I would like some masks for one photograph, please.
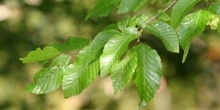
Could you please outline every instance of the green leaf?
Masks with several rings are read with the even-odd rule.
[[[177,28],[175,27],[179,27],[178,26],[182,20],[184,16],[194,5],[200,1],[201,0],[178,0],[176,4],[174,6],[171,13],[171,23],[172,27]]]
[[[76,58],[74,62],[74,65],[70,72],[69,72],[64,76],[63,85],[64,95],[65,97],[69,97],[73,95],[76,95],[83,91],[86,87],[90,85],[92,82],[97,76],[99,72],[99,59],[98,59],[103,48],[107,41],[115,35],[120,33],[119,32],[119,31],[112,29],[108,30],[105,30],[96,35],[94,39],[89,46],[85,47],[84,49],[80,51]]]
[[[122,13],[126,13],[137,10],[138,9],[145,4],[148,0],[121,0],[121,2],[119,6],[118,12],[119,14]]]
[[[94,60],[97,56],[98,53],[102,50],[103,50],[104,45],[110,40],[108,39],[110,39],[114,36],[120,33],[118,30],[110,29],[111,30],[106,30],[101,32],[95,36],[95,37],[89,46],[90,46],[92,52],[88,53],[90,57],[90,60],[90,61],[89,61],[89,59],[84,59],[87,60],[87,62],[89,62],[91,61]]]
[[[161,82],[162,70],[162,66],[160,58],[156,51],[152,49],[148,46],[144,44],[140,44],[135,47],[135,48],[138,57],[137,68],[134,75],[134,82],[138,90],[140,97],[140,107],[145,106],[153,97],[156,93],[159,88]]]
[[[166,12],[165,14],[164,10],[160,10],[158,11],[159,17],[158,18],[163,21],[170,21],[170,17]]]
[[[201,10],[199,11],[198,11],[194,13],[187,15],[183,20],[180,25],[178,33],[179,35],[180,44],[184,51],[183,59],[182,62],[184,62],[187,56],[190,46],[192,38],[196,36],[198,34],[204,31],[205,28],[207,23],[210,19],[211,17],[211,13],[205,10]]]
[[[145,28],[147,24],[148,18],[148,17],[144,15],[140,15],[138,16],[134,16],[136,17],[135,20],[136,18],[135,22],[136,20],[136,25],[142,28]]]
[[[38,48],[34,51],[29,52],[27,56],[23,58],[20,58],[20,59],[23,63],[27,63],[39,61],[43,61],[54,57],[60,54],[60,52],[56,49],[50,46],[45,47],[42,51],[40,48]]]
[[[80,51],[75,60],[73,66],[70,70],[70,71],[65,73],[63,80],[63,84],[64,96],[65,98],[69,97],[73,95],[76,95],[80,93],[94,81],[97,76],[99,72],[99,60],[97,59],[95,59],[92,61],[91,61],[93,58],[90,56],[92,51],[91,52],[91,47],[85,47],[84,49]]]
[[[218,2],[211,4],[208,8],[208,10],[215,14],[219,15],[220,17],[220,2]]]
[[[145,28],[145,27],[147,24],[147,20],[148,18],[144,15],[137,15],[139,16],[135,16],[131,18],[129,17],[123,20],[118,22],[117,25],[119,30],[123,31],[128,27],[137,27],[137,26],[141,28]]]
[[[131,80],[137,66],[137,55],[136,50],[135,52],[132,48],[132,50],[129,50],[126,55],[121,61],[114,63],[111,70],[111,74],[112,82],[114,89],[115,93],[116,93],[123,89],[130,81]]]
[[[119,60],[126,51],[127,51],[129,43],[133,40],[137,38],[137,29],[134,27],[130,27],[125,31],[120,34],[116,35],[109,40],[104,47],[104,49],[102,55],[100,57],[100,71],[101,77],[103,77],[107,75],[110,71],[112,64]]]
[[[162,0],[162,3],[165,4],[169,2],[171,0]]]
[[[121,0],[98,0],[95,7],[94,8],[86,17],[86,20],[89,19],[89,18],[94,16],[101,17],[107,16],[119,3]]]
[[[129,25],[130,19],[130,17],[125,18],[127,19],[123,19],[123,20],[118,22],[117,25],[117,26],[120,31],[124,31]]]
[[[66,42],[61,44],[62,43],[56,43],[48,45],[55,48],[59,51],[62,52],[66,52],[68,51],[80,49],[86,46],[89,42],[89,40],[84,38],[73,37],[69,37]]]
[[[101,50],[104,46],[109,40],[110,39],[114,36],[120,33],[119,31],[114,29],[109,29],[111,30],[105,30],[96,35],[92,42],[91,41],[91,45],[90,45],[93,51],[93,53],[98,53],[96,52],[100,51],[100,48]]]
[[[26,86],[23,91],[25,92],[29,92],[37,94],[43,94],[48,93],[54,91],[60,87],[62,83],[64,73],[65,73],[68,67],[69,62],[70,58],[70,56],[64,55],[62,54],[54,59],[48,68],[44,68],[37,73],[34,78],[35,82]]]
[[[147,25],[145,29],[149,32],[153,34],[161,39],[165,46],[169,51],[178,53],[179,51],[179,41],[177,35],[175,31],[171,26],[164,22],[160,21],[157,21],[152,23],[148,25]]]
[[[117,24],[110,24],[104,28],[103,31],[108,30],[112,30],[110,29],[114,30],[117,30],[118,29]]]

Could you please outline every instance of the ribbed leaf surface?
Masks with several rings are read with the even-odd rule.
[[[205,10],[200,10],[185,17],[181,23],[179,29],[179,33],[178,31],[179,36],[180,44],[184,51],[184,54],[182,62],[184,62],[187,56],[190,46],[192,38],[196,36],[198,34],[204,31],[205,28],[207,23],[211,17],[211,13]]]
[[[124,57],[121,61],[114,63],[116,64],[113,64],[111,71],[111,76],[114,89],[115,93],[119,92],[120,90],[124,89],[124,88],[130,81],[131,80],[137,66],[137,55],[136,50],[135,52],[132,48],[132,50],[129,50],[125,57],[125,59]]]
[[[194,5],[200,1],[202,0],[178,0],[176,4],[174,6],[171,13],[171,23],[172,27],[177,28],[175,27],[179,27],[178,26],[182,20],[184,16]]]
[[[160,21],[157,21],[152,23],[148,25],[147,25],[145,29],[149,32],[153,34],[161,39],[165,46],[169,51],[178,53],[179,51],[179,41],[177,35],[175,31],[171,26],[164,22]]]
[[[103,53],[100,57],[100,73],[102,77],[108,74],[110,71],[112,64],[119,60],[123,54],[127,51],[129,43],[133,40],[137,38],[137,34],[136,33],[137,31],[135,27],[131,28],[130,28],[126,31],[122,32],[122,33],[111,38],[106,44],[104,48]]]
[[[43,61],[54,57],[60,54],[60,52],[56,49],[52,47],[48,46],[46,47],[42,50],[43,49],[38,48],[34,51],[29,52],[27,56],[23,58],[20,58],[20,59],[23,63],[27,63],[39,61]]]
[[[76,58],[74,62],[74,65],[70,72],[66,73],[64,77],[63,84],[64,96],[66,97],[70,97],[70,96],[79,94],[82,91],[94,81],[97,76],[99,72],[99,62],[98,58],[100,55],[100,50],[101,52],[103,48],[107,41],[114,36],[114,35],[120,33],[116,30],[112,30],[112,29],[110,30],[106,30],[101,32],[97,35],[95,37],[91,44],[80,51]]]
[[[107,30],[103,31],[96,35],[91,44],[91,48],[93,49],[93,54],[95,50],[96,53],[97,52],[104,47],[104,46],[109,40],[110,39],[114,36],[120,33],[118,30],[110,29],[111,30]]]
[[[153,97],[156,93],[160,85],[162,72],[162,66],[160,58],[156,51],[152,49],[148,46],[144,44],[140,44],[135,47],[137,54],[138,58],[137,67],[134,77],[134,82],[138,90],[140,98],[140,107],[146,105]]]
[[[80,93],[88,86],[94,81],[97,76],[99,72],[99,61],[98,59],[94,59],[92,62],[91,52],[92,52],[90,47],[85,47],[84,49],[80,51],[80,52],[77,56],[75,60],[72,68],[64,75],[63,82],[64,97],[69,97],[73,95],[76,95]]]
[[[131,12],[136,10],[145,4],[148,0],[121,0],[121,2],[119,6],[118,13],[126,13]]]
[[[45,68],[41,70],[36,74],[34,78],[35,82],[26,86],[23,91],[28,92],[39,94],[43,94],[48,93],[54,91],[60,87],[62,83],[64,73],[65,73],[68,68],[69,60],[70,60],[70,56],[65,55],[61,55],[57,57],[56,57],[52,62],[48,68]]]

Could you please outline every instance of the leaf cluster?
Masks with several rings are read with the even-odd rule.
[[[211,2],[207,9],[199,9],[189,14],[189,11],[202,0],[174,0],[165,10],[159,11],[158,15],[157,15],[150,20],[148,15],[136,15],[132,17],[128,17],[121,21],[110,25],[96,35],[94,39],[90,42],[86,39],[77,37],[70,37],[64,44],[53,44],[46,46],[43,50],[39,48],[34,51],[32,51],[25,57],[20,59],[23,63],[27,63],[41,61],[47,62],[48,66],[45,65],[44,68],[37,73],[34,78],[34,83],[30,84],[25,87],[24,91],[39,94],[43,94],[54,91],[60,87],[61,87],[64,92],[64,97],[68,98],[68,97],[79,94],[95,80],[99,75],[103,77],[110,75],[112,80],[112,84],[116,93],[124,89],[129,82],[133,81],[137,89],[140,96],[140,107],[145,106],[153,97],[156,93],[161,83],[162,71],[162,65],[160,57],[156,51],[146,44],[142,42],[140,38],[142,37],[143,31],[150,33],[161,40],[168,51],[176,53],[179,53],[180,47],[184,50],[183,61],[184,62],[188,53],[192,39],[204,31],[207,26],[209,26],[220,34],[220,20],[219,22],[220,14],[220,2]],[[97,0],[97,3],[93,10],[87,15],[86,19],[96,16],[99,17],[106,16],[112,12],[116,8],[118,8],[117,14],[127,13],[135,11],[150,1],[151,0]],[[78,54],[74,57],[66,53],[69,51],[75,51],[80,50]],[[165,12],[169,9],[172,9],[170,15]],[[162,0],[163,3],[169,3],[169,0]]]

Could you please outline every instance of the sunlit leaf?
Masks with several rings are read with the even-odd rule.
[[[145,29],[149,32],[153,34],[161,39],[165,46],[169,51],[178,53],[179,51],[179,41],[177,35],[175,31],[171,26],[164,22],[160,21],[157,21],[152,23],[148,25],[147,25]]]
[[[176,4],[174,6],[171,13],[171,24],[174,28],[178,27],[178,26],[182,20],[184,16],[194,5],[200,1],[202,0],[178,0]]]
[[[110,39],[115,35],[119,34],[120,32],[118,30],[112,29],[108,29],[110,30],[105,30],[96,35],[92,42],[91,43],[91,47],[93,51],[94,54],[94,51],[97,52],[104,47],[104,46],[109,40]]]
[[[122,55],[127,51],[129,43],[133,40],[137,38],[137,29],[134,27],[130,27],[132,28],[127,29],[127,31],[125,31],[120,34],[116,35],[109,40],[106,44],[104,48],[103,53],[100,57],[100,73],[102,77],[107,75],[110,71],[112,64],[121,58]]]
[[[86,19],[87,19],[94,16],[99,17],[107,16],[119,3],[121,0],[97,0],[96,6],[94,8],[86,17]]]
[[[93,82],[96,78],[99,72],[99,60],[97,59],[92,60],[94,61],[91,61],[91,57],[93,59],[91,56],[90,56],[92,52],[90,47],[85,47],[84,49],[80,51],[80,52],[77,56],[73,64],[73,66],[70,70],[69,68],[69,72],[66,72],[63,79],[63,85],[62,87],[64,91],[64,97],[66,98],[71,96],[76,95],[80,93]]]
[[[145,4],[148,0],[121,0],[121,2],[119,6],[118,13],[126,13],[134,11],[138,9]]]
[[[69,60],[70,60],[70,56],[65,55],[61,55],[57,57],[52,61],[52,62],[48,68],[44,68],[37,73],[34,78],[35,82],[26,86],[23,91],[25,92],[29,92],[37,94],[43,94],[48,93],[54,91],[60,87],[62,83],[63,77],[63,76],[68,68]]]
[[[89,46],[86,47],[82,50],[79,53],[75,59],[73,69],[72,67],[71,72],[68,72],[64,77],[63,84],[64,96],[66,97],[70,97],[70,96],[79,94],[81,92],[94,81],[97,76],[99,72],[99,59],[98,59],[103,48],[107,41],[114,36],[114,35],[120,33],[116,30],[111,29],[109,30],[105,30],[96,35],[94,39]]]
[[[48,46],[46,47],[42,50],[43,49],[37,48],[36,50],[29,52],[27,56],[23,58],[20,58],[20,59],[23,63],[27,63],[39,61],[43,61],[48,59],[53,58],[61,53],[56,49],[52,47]]]
[[[111,70],[111,74],[112,82],[114,89],[115,93],[116,93],[124,88],[130,81],[131,80],[137,66],[137,55],[136,51],[134,51],[133,49],[129,51],[128,52],[125,57],[121,61],[114,63]]]
[[[138,90],[140,98],[140,107],[145,106],[153,97],[156,93],[159,88],[161,82],[162,70],[162,66],[160,58],[156,51],[152,49],[148,46],[144,44],[140,44],[136,46],[135,49],[137,53],[138,62],[137,63],[137,68],[134,75],[134,82]]]
[[[182,62],[184,62],[187,56],[190,46],[192,38],[196,36],[198,34],[204,31],[205,27],[206,27],[207,23],[210,19],[211,17],[211,13],[205,10],[202,10],[198,11],[194,13],[187,15],[183,20],[180,25],[178,33],[179,35],[180,44],[184,51],[183,59]]]
[[[210,19],[207,24],[208,25],[210,26],[212,30],[217,30],[219,26],[220,22],[219,16],[212,14],[214,15],[210,17]]]
[[[89,40],[84,38],[73,37],[69,37],[66,42],[61,44],[62,43],[55,43],[48,45],[55,48],[59,51],[62,52],[66,52],[68,51],[80,49],[86,46],[89,42]]]

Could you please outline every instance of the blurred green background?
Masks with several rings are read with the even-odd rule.
[[[0,0],[0,110],[136,110],[139,101],[138,94],[133,84],[128,85],[125,90],[115,95],[114,94],[112,89],[111,80],[109,77],[103,78],[99,78],[88,88],[79,95],[66,99],[63,98],[62,90],[58,90],[54,92],[44,95],[38,95],[21,92],[25,85],[33,81],[33,76],[41,67],[39,63],[23,64],[19,60],[20,57],[24,57],[28,52],[37,48],[38,47],[42,47],[55,42],[64,42],[69,36],[76,36],[91,39],[106,26],[111,23],[114,23],[121,19],[126,18],[127,14],[121,15],[117,15],[115,11],[108,17],[100,18],[92,18],[87,21],[84,20],[86,15],[94,6],[96,0]],[[204,33],[201,34],[193,40],[187,60],[184,64],[181,63],[182,53],[178,54],[171,53],[166,50],[160,40],[147,33],[143,34],[143,41],[147,43],[157,50],[162,59],[163,65],[163,72],[165,79],[160,90],[152,101],[147,106],[144,110],[220,110],[220,35],[213,31],[212,32],[208,26]],[[164,8],[165,6],[161,4],[161,0],[153,0],[147,6],[140,9],[136,14],[155,15],[158,9]],[[205,7],[205,2],[202,2],[195,7]]]

